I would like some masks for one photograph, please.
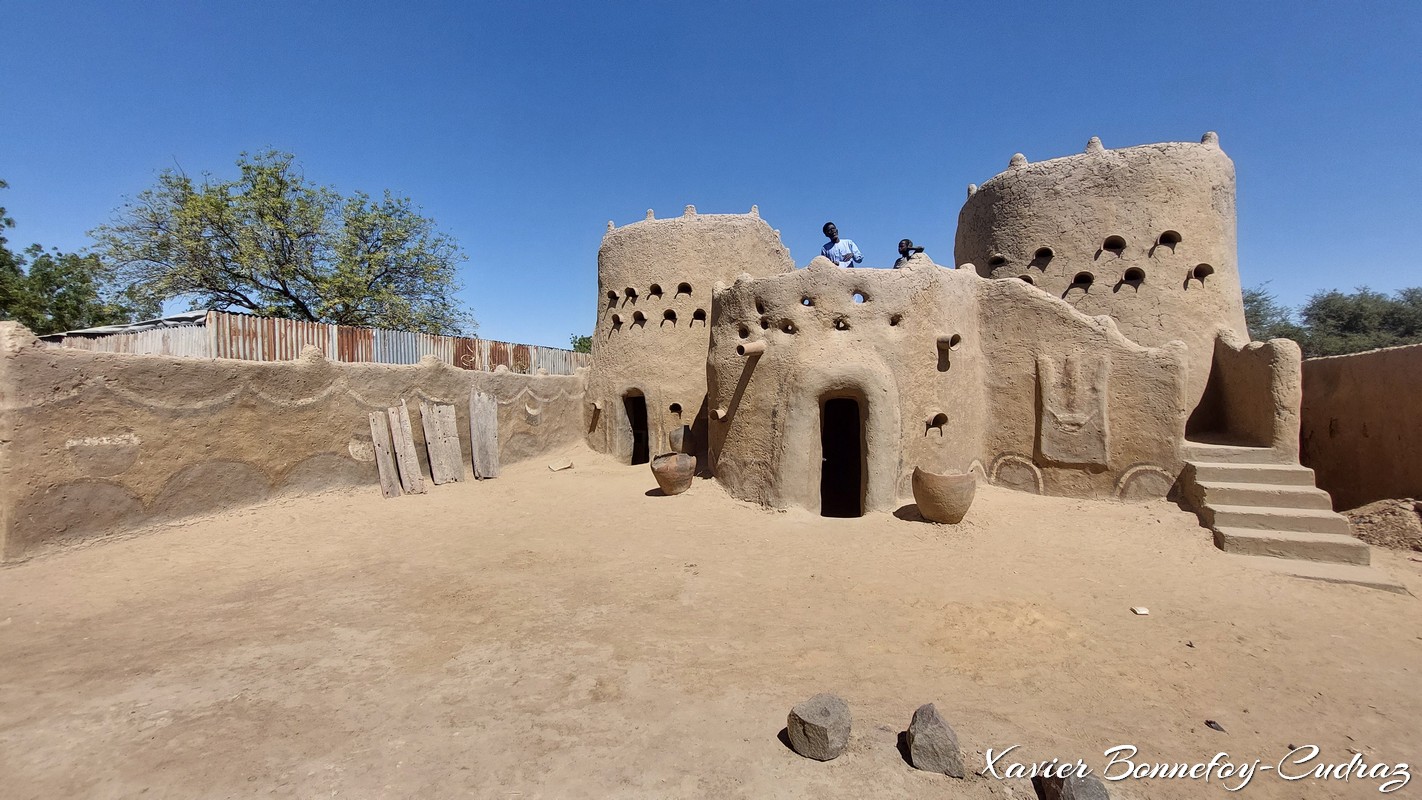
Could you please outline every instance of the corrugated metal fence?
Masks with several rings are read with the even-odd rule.
[[[590,355],[567,350],[489,340],[345,326],[209,311],[204,320],[190,324],[98,335],[72,334],[64,337],[59,346],[92,351],[260,361],[296,360],[305,344],[316,345],[332,360],[350,363],[414,364],[427,354],[464,369],[491,371],[501,364],[516,372],[535,373],[541,368],[552,374],[572,374],[576,368],[590,364]]]

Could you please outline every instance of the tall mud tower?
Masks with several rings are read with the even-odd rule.
[[[610,223],[598,256],[599,300],[587,394],[589,402],[587,426],[589,445],[634,464],[671,449],[674,434],[685,432],[684,451],[704,456],[707,425],[707,364],[714,283],[730,283],[742,273],[758,277],[793,271],[794,265],[778,234],[759,218],[756,208],[746,215],[699,215],[689,205],[682,217],[657,221],[649,210],[647,220],[615,229]]]
[[[1083,154],[1030,164],[1020,153],[1012,158],[1009,169],[970,191],[959,218],[955,249],[957,263],[972,263],[982,277],[1023,280],[1092,316],[1111,316],[1125,336],[1145,346],[1159,346],[1176,339],[1188,344],[1185,407],[1194,409],[1205,391],[1218,332],[1224,327],[1248,341],[1238,270],[1234,166],[1211,132],[1199,143],[1169,142],[1107,151],[1094,137]]]

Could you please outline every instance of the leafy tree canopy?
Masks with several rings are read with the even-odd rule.
[[[117,210],[114,221],[93,231],[100,257],[125,287],[152,302],[186,298],[193,308],[236,309],[256,314],[319,322],[452,334],[472,333],[478,324],[452,297],[459,288],[455,267],[465,257],[453,239],[436,229],[433,221],[420,215],[409,199],[385,192],[379,200],[359,191],[345,198],[331,188],[308,183],[290,154],[270,151],[238,158],[239,178],[225,181],[206,174],[200,182],[177,170],[163,171],[156,184]]]
[[[1402,289],[1390,295],[1360,287],[1350,294],[1334,290],[1315,293],[1296,313],[1280,303],[1262,286],[1244,290],[1246,316],[1252,337],[1260,340],[1278,337],[1294,339],[1299,343],[1306,357],[1338,355],[1407,344],[1422,343],[1422,287]]]
[[[0,207],[0,319],[17,321],[39,335],[110,324],[126,323],[141,315],[155,316],[159,310],[155,305],[139,302],[132,296],[114,290],[97,256],[63,253],[57,250],[46,251],[39,245],[33,245],[21,253],[12,252],[2,232],[15,223]],[[6,188],[6,184],[0,180],[0,188]]]
[[[591,353],[592,338],[588,335],[582,335],[572,334],[570,338],[571,349],[575,352],[584,353]]]

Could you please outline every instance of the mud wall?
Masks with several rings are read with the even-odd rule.
[[[1335,509],[1349,509],[1385,498],[1422,498],[1422,377],[1422,344],[1302,361],[1303,385],[1300,461],[1315,471],[1318,486],[1332,494]]]
[[[979,309],[990,416],[982,457],[992,483],[1042,494],[1134,500],[1163,497],[1180,471],[1179,445],[1183,438],[1186,415],[1185,397],[1186,347],[1178,340],[1161,347],[1144,347],[1127,339],[1109,316],[1089,317],[1019,281],[980,281]]]
[[[775,507],[797,505],[819,511],[823,457],[821,425],[826,401],[843,398],[856,401],[863,416],[863,511],[893,511],[901,497],[911,495],[910,478],[916,465],[933,472],[970,470],[979,456],[985,420],[983,383],[974,289],[981,279],[941,268],[923,257],[904,270],[844,269],[819,256],[806,269],[779,276],[741,280],[717,292],[710,355],[711,453],[714,474],[733,496]]]
[[[102,353],[45,347],[25,329],[13,323],[0,323],[0,559],[17,559],[55,547],[156,522],[244,506],[278,495],[378,484],[367,414],[405,400],[412,406],[413,429],[425,474],[429,474],[418,411],[420,399],[454,404],[468,470],[468,396],[474,387],[498,398],[500,454],[507,464],[576,442],[581,436],[584,373],[562,376],[464,370],[429,359],[410,366],[334,363],[311,347],[296,361],[273,363]]]

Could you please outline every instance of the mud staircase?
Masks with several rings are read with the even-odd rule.
[[[1404,586],[1370,566],[1371,548],[1354,536],[1347,518],[1334,512],[1329,494],[1315,486],[1313,470],[1288,461],[1271,448],[1187,442],[1182,446],[1185,465],[1180,484],[1182,499],[1195,510],[1202,524],[1212,530],[1216,547],[1269,571],[1329,582],[1353,584],[1406,594]]]

